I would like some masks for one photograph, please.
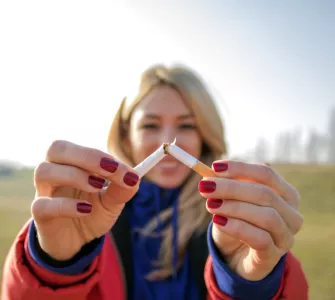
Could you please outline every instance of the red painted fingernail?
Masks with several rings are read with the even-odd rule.
[[[126,185],[127,184],[129,186],[135,186],[137,183],[139,179],[138,175],[134,173],[130,172],[126,173],[123,179]]]
[[[203,180],[199,182],[199,184],[198,188],[201,193],[211,193],[215,191],[216,189],[216,183],[213,181],[209,181]]]
[[[223,226],[225,226],[227,224],[228,220],[226,217],[218,215],[214,215],[213,218],[213,222],[218,225]]]
[[[207,206],[210,208],[214,209],[218,208],[222,205],[223,201],[222,199],[213,199],[209,198],[211,199],[207,199]]]
[[[100,189],[104,186],[105,182],[105,180],[104,179],[93,176],[89,176],[88,181],[90,185],[96,188]]]
[[[91,205],[87,203],[77,203],[77,211],[81,213],[90,213],[92,209],[92,205]]]
[[[100,164],[101,168],[111,173],[113,173],[117,170],[119,163],[116,161],[112,159],[105,157],[103,157],[100,162]]]
[[[228,164],[223,162],[214,162],[213,165],[214,171],[217,172],[223,172],[227,170],[228,168]]]

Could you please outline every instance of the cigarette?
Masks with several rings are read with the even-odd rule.
[[[146,174],[158,163],[165,157],[167,153],[165,151],[166,144],[164,144],[161,146],[154,152],[143,161],[135,167],[134,168],[134,169],[138,174],[141,179],[145,174]]]
[[[180,148],[176,145],[176,138],[173,143],[169,144],[165,144],[165,148],[164,146],[165,151],[180,161],[203,177],[216,177],[216,176],[213,170],[209,167],[191,155]]]

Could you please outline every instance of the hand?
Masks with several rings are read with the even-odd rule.
[[[116,160],[110,155],[98,150],[81,146],[65,141],[55,141],[48,150],[45,161],[40,164],[35,170],[34,179],[36,190],[36,195],[31,207],[32,214],[37,230],[39,243],[43,250],[56,260],[67,260],[74,256],[81,248],[85,244],[103,235],[110,230],[120,214],[125,204],[137,191],[139,178],[132,168]],[[106,179],[111,181],[108,187],[103,187]]]
[[[297,210],[300,198],[296,189],[289,184],[269,166],[230,161],[218,161],[213,163],[213,168],[218,178],[204,178],[199,184],[199,190],[203,196],[207,198],[207,210],[214,215],[213,219],[212,236],[214,241],[230,269],[246,280],[255,281],[265,278],[273,269],[284,254],[293,246],[294,236],[301,228],[303,220],[301,215]]]

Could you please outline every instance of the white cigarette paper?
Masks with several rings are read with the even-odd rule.
[[[138,165],[134,168],[138,174],[141,179],[146,173],[147,173],[157,164],[164,158],[166,154],[165,151],[164,144],[160,147],[143,161]]]
[[[170,144],[166,147],[166,151],[171,155],[189,167],[193,169],[193,168],[199,161],[194,157],[180,148],[176,145],[176,139],[174,142]]]

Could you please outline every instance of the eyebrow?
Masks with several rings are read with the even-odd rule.
[[[183,114],[185,115],[181,115],[177,117],[179,119],[177,120],[182,120],[191,118],[195,118],[194,117],[192,114]],[[155,119],[160,119],[160,116],[153,114],[146,114],[142,117],[146,118]]]

